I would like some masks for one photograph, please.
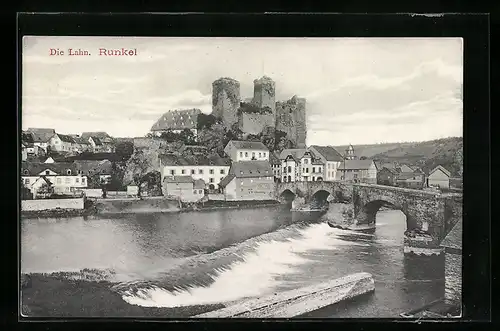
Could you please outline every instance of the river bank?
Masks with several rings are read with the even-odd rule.
[[[26,317],[144,317],[171,318],[184,318],[208,312],[214,310],[224,308],[223,304],[190,306],[173,308],[160,308],[136,306],[125,302],[119,294],[112,290],[114,283],[106,280],[96,280],[68,279],[66,273],[56,274],[28,274],[21,277],[30,279],[21,291],[22,315]]]

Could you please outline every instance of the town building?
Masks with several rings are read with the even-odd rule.
[[[42,154],[45,155],[45,151],[43,150],[38,146],[34,144],[34,138],[32,133],[28,131],[23,131],[21,137],[21,151],[23,154],[23,148],[26,155],[26,159],[29,157],[35,157]]]
[[[113,153],[114,151],[114,143],[115,145],[114,139],[110,135],[105,132],[83,132],[81,137],[89,142],[91,146],[92,152]]]
[[[50,140],[56,133],[54,129],[46,128],[30,128],[27,130],[32,136],[34,145],[39,147],[43,152],[45,154],[47,153],[50,145]]]
[[[284,149],[280,154],[279,158],[281,162],[281,176],[282,174],[281,182],[292,182],[301,181],[302,179],[301,159],[307,151],[307,149]]]
[[[400,187],[416,189],[423,189],[423,188],[425,184],[425,176],[424,174],[419,172],[412,171],[410,172],[401,172],[397,174],[396,179],[396,186]],[[403,169],[403,167],[400,168]]]
[[[205,183],[207,189],[211,190],[215,190],[219,188],[219,184],[223,178],[227,176],[230,168],[231,162],[229,158],[222,158],[216,155],[207,156],[205,155],[199,155],[181,156],[174,154],[163,154],[159,156],[160,170],[162,181],[167,176],[190,176],[194,179],[202,179]]]
[[[323,180],[324,172],[323,174],[324,167],[324,163],[319,159],[310,151],[306,150],[300,159],[300,161],[298,164],[299,174],[296,179],[298,181],[319,181]]]
[[[399,167],[399,171],[402,173],[413,173],[414,171],[414,169],[408,165],[406,164],[401,164]]]
[[[308,148],[309,152],[310,151],[318,158],[321,160],[323,165],[324,165],[323,178],[324,181],[331,181],[338,180],[337,174],[337,170],[340,166],[343,160],[342,155],[334,148],[330,146],[323,146],[313,145]]]
[[[76,145],[75,151],[79,153],[87,152],[92,151],[92,147],[90,142],[89,139],[84,138],[78,135],[70,135],[74,140]]]
[[[436,166],[431,172],[430,170],[427,180],[426,186],[431,187],[435,187],[448,189],[450,185],[450,181],[451,173],[446,169],[440,165]]]
[[[78,174],[88,177],[89,185],[93,188],[99,188],[101,184],[108,184],[111,182],[112,172],[112,162],[108,160],[74,160],[73,162]]]
[[[272,152],[270,152],[269,155],[269,160],[273,173],[276,182],[281,182],[282,178],[281,173],[281,168],[282,168],[280,159]]]
[[[222,188],[225,200],[230,201],[255,200],[273,200],[275,187],[272,169],[268,161],[243,161],[232,163],[228,176],[223,179],[220,184]]]
[[[191,131],[196,138],[197,134],[198,115],[202,113],[200,109],[187,109],[185,110],[172,110],[163,114],[153,125],[151,128],[151,132],[157,136],[161,136],[162,133],[170,131],[174,133],[180,133],[186,129]]]
[[[269,151],[267,147],[261,142],[246,141],[242,141],[230,140],[224,149],[224,151],[230,158],[233,162],[248,161],[269,161]]]
[[[348,159],[341,164],[338,170],[341,175],[341,180],[375,184],[377,181],[377,169],[373,160],[366,160]]]
[[[377,184],[381,185],[392,186],[396,186],[397,181],[398,171],[393,167],[387,167],[383,166],[380,170],[377,170]]]
[[[43,183],[45,188],[47,184],[52,188],[54,193],[59,194],[73,194],[77,189],[86,188],[87,186],[87,177],[78,173],[77,169],[73,163],[51,163],[29,162],[23,162],[21,169],[21,176],[23,184],[31,191],[34,197],[37,197],[37,192]]]
[[[164,196],[177,199],[183,202],[195,202],[201,200],[204,196],[205,182],[201,179],[194,179],[190,176],[165,176],[162,183],[162,188]]]
[[[78,150],[78,145],[74,139],[74,138],[69,135],[65,135],[56,133],[50,138],[49,143],[49,145],[51,149],[51,151],[62,153],[66,153],[77,152]]]

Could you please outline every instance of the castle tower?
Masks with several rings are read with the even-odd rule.
[[[261,108],[268,107],[272,110],[273,116],[275,115],[275,104],[276,106],[275,97],[275,82],[270,78],[264,75],[262,78],[254,80],[254,92],[253,103]]]
[[[293,96],[290,100],[282,102],[276,102],[276,130],[278,130],[286,133],[288,138],[295,144],[296,148],[306,148],[307,123],[306,120],[306,99]]]
[[[345,151],[345,159],[348,160],[355,160],[356,158],[354,149],[351,143]]]
[[[225,78],[220,78],[212,83],[212,115],[219,119],[222,119],[227,128],[231,128],[232,125],[238,121],[237,115],[237,111],[240,106],[240,83],[232,78],[223,77]]]

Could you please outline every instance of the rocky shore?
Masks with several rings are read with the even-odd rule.
[[[112,289],[113,283],[107,280],[87,280],[83,277],[70,277],[66,272],[56,274],[22,274],[21,279],[21,305],[22,315],[26,317],[145,317],[168,318],[185,318],[225,307],[221,304],[215,305],[204,305],[170,308],[141,307],[129,304],[123,300],[121,296]]]

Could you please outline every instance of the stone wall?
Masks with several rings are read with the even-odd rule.
[[[455,254],[445,253],[445,297],[446,299],[457,303],[461,302],[462,290],[462,259],[461,255]]]
[[[268,77],[265,76],[259,79],[254,80],[254,96],[252,102],[261,108],[265,107],[269,107],[272,111],[273,117],[275,117],[275,110],[276,106],[275,97],[275,82]],[[274,128],[274,122],[273,125]]]
[[[21,200],[21,211],[31,211],[52,210],[57,208],[64,209],[73,209],[80,210],[84,209],[84,198],[76,198],[72,199],[50,199],[28,200]]]
[[[444,199],[445,203],[445,222],[446,220],[445,228],[447,234],[458,221],[458,220],[462,218],[463,206],[463,197],[448,197]]]
[[[212,115],[219,119],[222,119],[227,128],[231,128],[232,125],[238,121],[237,115],[237,111],[240,106],[241,99],[240,96],[240,83],[234,79],[228,78],[221,78],[213,82],[212,87]]]
[[[306,148],[306,133],[307,129],[306,120],[306,99],[295,96],[293,98],[287,101],[276,103],[276,129],[286,133],[288,138],[295,144],[297,148]]]
[[[266,113],[268,114],[249,113],[241,112],[238,121],[240,130],[245,134],[252,134],[256,135],[262,132],[266,126],[270,127],[274,127],[275,123],[275,119],[273,114]]]
[[[178,201],[169,200],[162,197],[157,198],[135,199],[117,200],[119,199],[99,200],[96,205],[99,211],[103,213],[115,214],[122,213],[133,213],[156,212],[160,212],[179,211],[179,206]]]

